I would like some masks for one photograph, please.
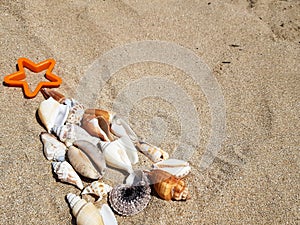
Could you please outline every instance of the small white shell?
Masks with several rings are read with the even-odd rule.
[[[89,194],[90,195],[94,195],[98,197],[99,197],[97,201],[103,200],[101,199],[108,194],[112,189],[113,188],[109,185],[104,183],[105,182],[98,181],[94,181],[89,185],[82,191],[81,195]]]
[[[191,168],[188,162],[182,160],[174,159],[166,159],[168,160],[161,161],[154,164],[151,166],[155,169],[158,169],[163,170],[173,175],[177,178],[181,178],[186,176],[190,172]]]
[[[81,190],[83,189],[83,185],[82,181],[71,165],[66,161],[62,162],[52,162],[52,166],[54,171],[58,176],[58,179],[64,182],[72,184],[76,186]]]
[[[109,206],[107,205],[109,204],[103,204],[100,210],[100,213],[102,217],[104,224],[105,225],[116,225],[118,224],[115,216],[113,212]]]
[[[118,140],[111,142],[104,142],[100,141],[100,146],[103,153],[105,157],[106,163],[111,166],[115,168],[121,169],[126,171],[129,173],[133,172],[133,171],[130,159],[129,159],[125,150],[123,146],[119,144],[119,138]]]
[[[42,143],[43,143],[43,148],[44,154],[48,160],[59,161],[65,161],[66,147],[63,143],[58,140],[57,139],[55,136],[46,132],[42,132],[40,135]]]
[[[136,144],[140,151],[144,154],[151,160],[154,162],[158,162],[162,160],[165,160],[169,158],[169,154],[161,149],[161,148],[155,146],[145,142],[140,142]]]
[[[128,136],[132,141],[134,143],[138,142],[138,138],[134,131],[132,129],[124,120],[120,118],[116,115],[112,118],[111,127],[112,132],[117,136],[120,137]]]
[[[41,121],[46,128],[49,133],[50,133],[52,128],[55,126],[60,126],[64,124],[65,123],[69,113],[69,107],[63,104],[61,104],[56,101],[51,97],[46,100],[42,101],[38,109],[38,114]]]
[[[117,142],[119,146],[124,148],[126,152],[128,157],[132,164],[134,164],[138,163],[139,159],[138,156],[138,152],[136,148],[129,137],[125,136],[118,139]]]

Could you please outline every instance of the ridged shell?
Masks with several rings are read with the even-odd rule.
[[[153,186],[156,192],[162,199],[167,200],[186,200],[190,198],[188,188],[183,180],[177,178],[171,174],[167,172],[162,170],[157,169],[149,172],[148,175]]]
[[[166,160],[160,161],[152,165],[154,169],[158,169],[163,170],[173,175],[177,178],[182,178],[188,175],[191,169],[191,168],[188,162],[182,160],[174,159],[168,159]]]
[[[46,128],[49,133],[50,133],[53,127],[57,126],[61,126],[65,123],[69,113],[69,107],[65,105],[61,104],[56,101],[51,97],[41,102],[38,109],[38,114],[41,121]]]
[[[44,154],[48,160],[59,161],[65,161],[66,147],[65,145],[58,140],[57,139],[55,136],[46,132],[42,132],[40,135],[42,143],[43,143],[43,148]]]
[[[139,150],[145,155],[152,161],[154,162],[158,162],[162,160],[165,160],[169,158],[169,154],[161,149],[162,148],[157,147],[146,142],[140,142],[136,144]]]
[[[86,194],[90,195],[94,195],[98,197],[98,201],[102,200],[102,198],[108,194],[112,189],[113,188],[109,185],[104,183],[104,182],[99,181],[95,181],[86,187],[84,189],[81,194],[82,195],[86,195]]]
[[[121,215],[128,216],[136,214],[142,211],[148,204],[151,198],[150,193],[151,193],[151,189],[149,185],[148,185],[143,182],[141,182],[136,185],[130,186],[131,185],[122,184],[118,185],[113,188],[109,194],[109,202],[114,211]]]
[[[79,225],[104,225],[100,212],[94,204],[90,202],[86,202],[85,200],[80,198],[81,197],[74,195],[76,194],[69,193],[67,196],[67,200],[71,209],[72,209],[72,213],[76,219],[76,224]]]
[[[59,180],[60,180],[63,182],[69,183],[74,185],[78,187],[81,191],[83,188],[83,184],[80,178],[77,174],[73,168],[68,162],[64,161],[65,162],[52,162],[52,166],[54,171],[57,175]]]
[[[70,146],[67,153],[68,159],[68,160],[75,170],[81,175],[88,178],[93,179],[98,179],[101,177],[99,173],[94,166],[86,154],[83,152],[78,148],[74,146]]]

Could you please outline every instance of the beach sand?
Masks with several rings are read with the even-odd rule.
[[[109,79],[97,90],[86,89],[82,92],[92,91],[98,95],[93,106],[111,110],[120,93],[134,93],[142,90],[138,83],[146,77],[158,83],[160,89],[178,87],[178,99],[187,102],[180,94],[184,93],[192,103],[193,107],[184,109],[165,98],[149,93],[132,103],[128,120],[138,135],[160,145],[171,154],[174,148],[179,145],[184,125],[190,129],[190,143],[196,143],[186,157],[193,169],[186,179],[192,198],[187,201],[164,201],[154,196],[145,210],[132,217],[116,216],[120,224],[300,224],[300,156],[299,152],[300,140],[299,104],[300,88],[300,3],[296,0],[284,1],[274,0],[252,1],[241,0],[209,1],[152,1],[147,3],[132,1],[45,1],[32,1],[1,1],[0,6],[0,71],[2,82],[4,76],[15,72],[18,58],[26,57],[37,63],[52,57],[57,61],[53,72],[62,77],[63,82],[58,90],[70,97],[83,96],[87,93],[78,93],[78,86],[95,60],[111,50],[128,44],[149,40],[174,44],[192,52],[207,65],[218,84],[223,97],[226,127],[221,147],[212,164],[206,169],[201,168],[200,163],[212,132],[212,108],[201,86],[186,72],[173,66],[158,62],[142,62],[129,65],[110,75]],[[0,199],[0,224],[75,224],[65,197],[68,192],[81,193],[76,187],[59,182],[52,173],[51,164],[44,156],[39,135],[45,129],[37,122],[36,111],[43,97],[40,93],[33,99],[25,99],[21,89],[0,85],[1,106],[0,117],[1,124],[0,147],[1,166]],[[32,88],[41,80],[41,76],[27,76]],[[150,164],[144,156],[140,155],[141,164]],[[195,118],[187,118],[193,110],[197,111]],[[93,77],[101,79],[103,74],[95,72]],[[194,128],[199,134],[195,138]],[[189,121],[200,122],[193,125]],[[121,48],[121,54],[127,54]],[[126,107],[126,101],[121,103]]]

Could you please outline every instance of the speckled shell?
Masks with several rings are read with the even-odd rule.
[[[67,183],[72,184],[76,186],[81,190],[83,189],[83,185],[82,181],[70,164],[66,161],[62,162],[52,162],[52,166],[54,171],[57,175],[59,180],[60,180]]]
[[[177,178],[182,178],[188,175],[191,169],[189,163],[183,160],[173,159],[168,159],[166,160],[160,161],[152,165],[153,168],[163,170],[173,175]]]
[[[154,162],[158,162],[162,160],[165,160],[169,158],[169,154],[158,147],[153,145],[146,142],[142,142],[136,143],[136,145],[141,152],[147,156],[150,160]]]
[[[48,160],[59,161],[65,161],[66,147],[63,143],[58,140],[57,139],[55,136],[46,132],[42,132],[40,135],[41,140],[43,144],[43,148],[44,154]]]
[[[100,174],[99,173],[94,166],[86,154],[83,152],[78,148],[74,146],[70,146],[67,153],[68,159],[68,160],[75,170],[81,175],[88,178],[93,179],[97,179],[101,178]]]
[[[86,195],[86,194],[90,195],[94,195],[98,197],[98,200],[96,201],[99,201],[105,196],[112,190],[112,187],[110,185],[103,183],[105,182],[99,181],[95,181],[86,187],[84,189],[81,194],[82,195]]]
[[[74,195],[76,194],[69,193],[67,196],[67,200],[71,209],[72,209],[72,213],[76,219],[76,224],[79,225],[104,225],[100,212],[94,204],[90,202],[86,202],[85,200],[80,198],[81,197]]]
[[[83,117],[85,110],[85,109],[84,105],[73,99],[72,99],[68,102],[69,108],[70,106],[70,111],[66,121],[66,124],[74,124],[79,126],[81,125],[81,121]]]
[[[136,185],[130,186],[131,185],[122,184],[118,185],[113,188],[109,194],[109,202],[114,211],[121,215],[126,216],[128,216],[136,214],[142,211],[148,204],[151,198],[150,193],[151,193],[151,189],[149,185],[148,185],[143,182],[141,182]]]
[[[188,188],[183,180],[177,178],[171,174],[165,171],[157,169],[156,169],[149,172],[148,175],[153,186],[156,192],[162,199],[167,200],[186,200],[190,198]]]

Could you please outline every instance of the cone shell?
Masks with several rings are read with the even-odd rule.
[[[57,175],[59,180],[60,180],[63,182],[69,183],[74,185],[76,186],[81,190],[83,189],[83,185],[82,181],[70,164],[66,161],[62,162],[52,162],[52,166],[54,171]]]
[[[156,163],[151,166],[155,169],[158,169],[163,170],[173,175],[177,178],[182,178],[188,175],[191,169],[189,163],[183,160],[173,159],[168,159],[166,160],[160,161]]]
[[[49,133],[50,133],[53,127],[57,126],[61,126],[65,123],[69,113],[69,109],[68,106],[61,104],[53,99],[52,97],[51,97],[46,100],[42,101],[38,109],[38,114],[41,121],[46,128]]]
[[[83,152],[78,148],[74,146],[70,146],[67,153],[68,159],[68,160],[75,170],[81,175],[88,178],[93,179],[98,179],[102,177],[100,175],[90,160],[86,155],[84,152]]]
[[[145,155],[152,161],[154,162],[158,162],[162,160],[165,160],[169,158],[169,154],[161,149],[162,148],[157,147],[146,142],[140,142],[136,144],[139,150]]]
[[[104,225],[102,218],[99,211],[93,203],[88,203],[83,199],[82,199],[78,196],[74,195],[76,194],[69,193],[67,196],[67,200],[71,209],[72,209],[72,213],[76,219],[76,224],[79,225]]]
[[[48,160],[59,161],[65,161],[66,147],[63,143],[58,140],[57,139],[55,136],[46,132],[42,132],[40,136],[43,144],[43,148],[44,154]]]
[[[149,178],[156,192],[162,199],[167,200],[186,200],[190,198],[188,189],[184,181],[180,179],[178,179],[174,176],[171,174],[167,172],[162,170],[156,169],[157,170],[153,170],[148,173]]]
[[[83,190],[81,194],[82,195],[88,194],[89,195],[94,195],[98,197],[98,201],[102,200],[102,198],[108,194],[112,189],[113,188],[109,185],[104,183],[105,182],[98,181],[94,181]]]

